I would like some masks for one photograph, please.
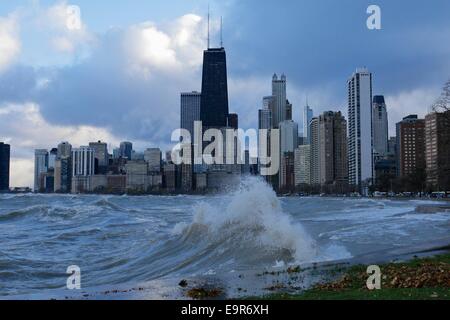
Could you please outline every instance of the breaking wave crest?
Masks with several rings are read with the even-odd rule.
[[[203,243],[215,249],[218,254],[232,256],[237,259],[253,263],[257,261],[271,263],[275,261],[298,262],[310,262],[317,256],[317,248],[315,243],[300,224],[292,222],[290,216],[284,213],[275,192],[262,180],[258,178],[248,178],[241,182],[238,189],[226,197],[217,198],[217,202],[203,202],[195,206],[193,221],[189,224],[182,223],[175,226],[173,233],[182,237],[183,242],[191,242],[195,244]]]

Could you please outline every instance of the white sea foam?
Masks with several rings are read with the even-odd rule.
[[[233,245],[233,251],[245,250],[253,247],[255,251],[268,253],[284,251],[289,253],[290,259],[299,262],[313,261],[317,254],[317,248],[315,243],[300,224],[292,222],[291,217],[283,212],[278,198],[273,190],[263,180],[256,178],[247,178],[240,185],[237,191],[223,197],[215,198],[214,202],[202,202],[195,206],[193,221],[190,225],[182,223],[175,226],[172,233],[182,235],[187,238],[196,238],[210,243],[225,244],[231,249]]]

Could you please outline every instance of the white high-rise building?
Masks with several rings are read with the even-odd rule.
[[[388,152],[388,138],[389,140],[388,131],[388,119],[387,110],[385,102],[384,96],[373,96],[373,131],[374,148],[374,152],[377,156],[384,157]]]
[[[95,161],[94,155],[94,151],[91,147],[83,146],[82,147],[73,149],[72,152],[72,174],[75,178],[75,176],[84,176],[86,177],[94,175]]]
[[[189,131],[191,135],[191,142],[195,141],[194,140],[194,121],[200,121],[200,111],[201,97],[201,93],[195,91],[193,92],[185,93],[181,93],[181,119],[180,128],[184,129]]]
[[[310,144],[310,138],[311,134],[310,129],[310,123],[313,117],[313,111],[307,104],[304,108],[303,113],[303,138],[304,144]]]
[[[316,185],[320,184],[320,160],[319,156],[320,148],[320,136],[319,119],[320,118],[316,117],[311,120],[310,125],[311,135],[310,139],[311,143],[310,154],[310,176],[311,184]]]
[[[287,120],[280,123],[280,150],[282,155],[288,152],[294,152],[298,145],[298,124],[291,120]]]
[[[294,167],[295,175],[295,186],[306,185],[311,185],[311,166],[310,168],[311,162],[311,145],[300,145],[295,151]]]
[[[372,117],[372,74],[365,68],[361,68],[356,70],[348,81],[348,140],[349,184],[355,186],[359,186],[361,191],[371,183],[373,178],[373,140]]]
[[[287,111],[286,113],[287,106],[286,83],[286,76],[283,74],[279,80],[278,77],[275,73],[272,82],[272,94],[274,101],[274,111],[272,116],[273,124],[273,128],[279,128],[280,123],[286,120]]]
[[[34,190],[35,192],[39,192],[43,187],[43,183],[41,183],[41,176],[42,174],[47,172],[48,170],[48,150],[44,149],[39,149],[35,150],[35,158],[34,179]]]

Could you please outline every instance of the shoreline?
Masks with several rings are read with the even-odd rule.
[[[144,197],[148,196],[163,197],[192,196],[210,196],[221,195],[224,193],[211,191],[212,192],[182,193],[159,192],[151,193],[48,193],[26,192],[0,192],[0,195],[27,195],[60,196],[58,195],[67,196],[81,196],[85,195],[94,196],[114,196],[121,197],[125,196],[132,197]],[[318,195],[308,195],[308,196],[293,194],[277,194],[277,198],[303,198],[307,199],[311,198],[338,199],[366,199],[381,200],[404,201],[412,200],[423,201],[429,201],[447,203],[450,205],[450,198],[415,197],[383,197],[367,196],[355,197],[349,196],[327,195],[322,196]]]
[[[247,298],[249,300],[257,299],[268,300],[450,300],[450,248],[446,247],[447,252],[428,257],[420,258],[416,256],[404,262],[392,262],[380,264],[381,275],[381,290],[368,290],[366,282],[369,276],[366,265],[360,264],[326,271],[325,280],[302,292],[293,294],[281,292],[260,296]]]

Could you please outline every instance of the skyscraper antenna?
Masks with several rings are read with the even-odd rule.
[[[221,41],[220,43],[222,49],[223,47],[223,18],[221,15]]]
[[[207,25],[208,23],[207,29],[208,27],[207,42],[207,49],[210,49],[210,7],[208,3],[208,18],[207,18],[208,20]]]

